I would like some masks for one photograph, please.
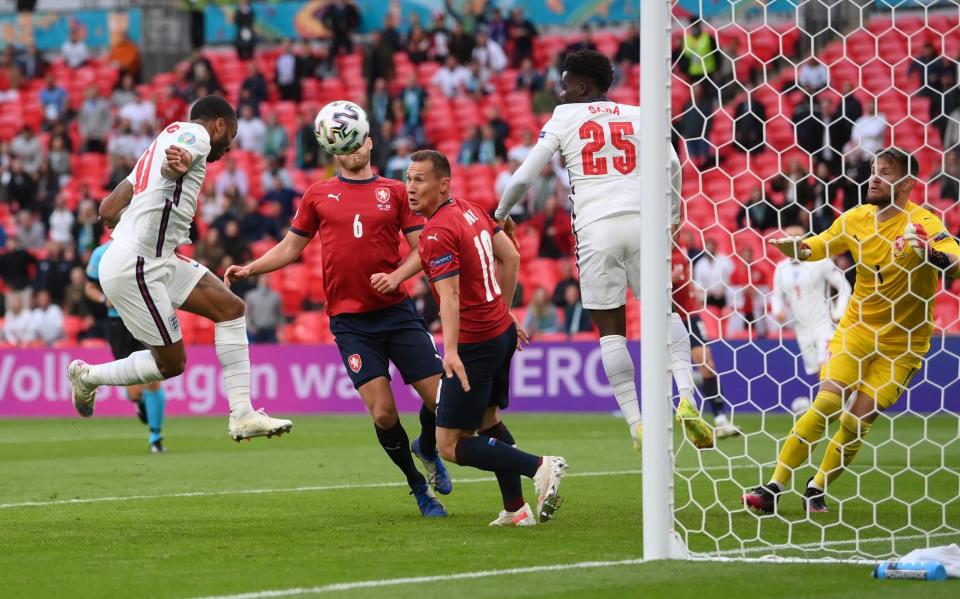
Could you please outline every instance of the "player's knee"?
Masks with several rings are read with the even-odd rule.
[[[376,426],[381,429],[389,429],[395,426],[398,421],[398,415],[395,409],[385,406],[377,406],[370,412]]]
[[[442,440],[438,439],[438,451],[441,457],[446,461],[452,463],[457,463],[456,448],[459,438],[451,438]]]
[[[245,315],[245,302],[240,298],[231,294],[232,298],[221,307],[221,317],[218,322],[223,322],[235,320],[241,318]]]
[[[176,377],[180,375],[184,372],[186,363],[186,356],[178,357],[179,358],[165,360],[157,364],[159,370],[164,379],[168,379]]]

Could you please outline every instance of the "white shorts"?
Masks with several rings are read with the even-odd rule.
[[[641,286],[641,234],[641,217],[637,214],[623,214],[590,223],[577,232],[577,258],[580,275],[581,296],[584,308],[591,310],[606,310],[618,308],[626,304],[626,292],[629,287],[639,299]]]
[[[832,326],[818,328],[811,331],[796,330],[796,338],[801,351],[805,371],[807,375],[815,375],[819,373],[823,364],[829,359],[829,344],[833,336],[834,331]]]
[[[171,345],[182,339],[182,335],[176,312],[177,308],[184,303],[201,278],[209,271],[206,267],[193,260],[175,254],[167,258],[143,257],[115,240],[103,255],[99,269],[101,287],[107,297],[117,310],[125,326],[135,338],[147,345],[155,347]]]

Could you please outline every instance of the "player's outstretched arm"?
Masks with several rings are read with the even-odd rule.
[[[799,236],[789,236],[776,239],[769,240],[770,244],[775,247],[788,258],[803,260],[807,259],[811,256],[812,252],[808,244]]]
[[[134,195],[133,186],[129,181],[125,179],[119,183],[111,193],[101,201],[99,208],[99,216],[102,223],[109,228],[114,228],[119,221],[122,213],[129,205]]]
[[[370,276],[370,281],[375,290],[383,294],[391,294],[397,291],[402,283],[422,271],[422,266],[418,251],[418,246],[421,230],[417,230],[406,234],[406,239],[411,251],[407,257],[396,270],[391,273],[376,273]]]
[[[444,351],[443,364],[446,378],[451,378],[455,375],[459,378],[464,391],[470,391],[469,382],[462,362],[458,353],[460,318],[460,297],[459,274],[435,280],[435,288],[440,301],[440,315],[444,344]]]
[[[310,240],[305,237],[289,231],[282,241],[267,251],[264,255],[245,266],[233,265],[228,268],[224,275],[224,282],[229,286],[234,282],[253,276],[269,273],[280,269],[296,260]]]
[[[514,206],[518,203],[543,169],[549,162],[556,149],[553,145],[546,143],[542,139],[533,148],[523,163],[511,177],[509,181],[495,213],[495,219],[499,222],[503,222],[509,214]]]
[[[944,228],[941,222],[933,222],[931,227],[932,233],[921,223],[909,223],[903,235],[906,242],[920,258],[937,268],[943,271],[945,275],[954,278],[960,277],[960,246],[957,242]]]

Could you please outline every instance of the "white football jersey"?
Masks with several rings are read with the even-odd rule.
[[[552,117],[543,127],[538,143],[561,152],[570,178],[575,230],[598,220],[623,213],[640,213],[644,199],[639,165],[641,132],[640,127],[641,111],[639,107],[608,101],[557,105]],[[671,152],[673,197],[671,214],[673,223],[679,222],[680,188],[680,166],[675,150],[667,143],[666,148]]]
[[[793,316],[793,327],[799,332],[813,331],[821,327],[833,327],[834,317],[838,320],[844,311],[851,292],[850,285],[837,266],[830,259],[808,262],[786,259],[777,264],[774,276],[774,290],[771,307],[774,314],[789,311]],[[828,293],[828,285],[833,286],[838,292],[835,302],[831,303]]]
[[[203,185],[206,171],[206,159],[211,149],[209,135],[205,127],[199,124],[187,122],[175,122],[166,127],[143,154],[127,179],[134,187],[134,196],[113,232],[112,237],[145,257],[169,257],[180,244],[189,243],[189,230],[197,209],[198,197]],[[165,150],[173,144],[188,151],[193,155],[192,165],[184,176],[175,181],[164,178],[161,174],[161,167],[165,161]]]

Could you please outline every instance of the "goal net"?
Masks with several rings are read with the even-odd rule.
[[[694,349],[697,378],[705,380],[696,399],[705,420],[711,422],[712,373],[716,373],[725,418],[743,434],[717,439],[713,449],[698,450],[684,436],[682,425],[674,425],[673,529],[692,556],[719,558],[886,559],[922,547],[960,542],[960,283],[945,277],[926,289],[921,259],[914,260],[901,231],[888,238],[889,253],[873,266],[863,264],[876,249],[866,247],[886,231],[881,224],[864,239],[859,220],[838,218],[869,200],[872,159],[883,149],[894,145],[915,158],[919,168],[909,199],[942,220],[950,237],[960,229],[958,202],[960,101],[956,75],[960,58],[960,4],[956,1],[860,0],[849,2],[791,0],[774,2],[681,2],[673,6],[671,107],[674,141],[683,165],[683,221],[674,244],[689,262],[696,305],[692,327],[706,349]],[[820,367],[837,352],[828,344],[845,301],[845,285],[856,286],[858,277],[872,289],[861,305],[874,301],[901,306],[904,294],[922,303],[922,322],[903,320],[892,307],[889,327],[874,330],[875,353],[849,349],[859,371],[859,393],[845,393],[843,407],[825,414],[829,421],[818,440],[797,422],[818,396]],[[810,236],[838,227],[851,246],[814,270],[797,268],[767,241],[790,234]],[[793,435],[813,449],[793,470],[772,514],[746,507],[741,496],[772,480],[781,450]],[[876,418],[868,432],[845,441],[840,434],[859,394],[896,400]],[[830,451],[840,454],[841,467],[826,474],[826,512],[809,513],[802,494]],[[906,277],[905,287],[891,298],[882,278]],[[932,320],[929,351],[917,358],[926,328]],[[906,348],[883,364],[874,360],[889,354],[904,338]],[[825,322],[807,320],[819,305],[825,310]],[[872,326],[875,313],[847,327]],[[877,388],[884,369],[892,388]],[[831,378],[849,379],[850,374],[831,371]],[[858,453],[850,457],[850,447],[863,440]]]

